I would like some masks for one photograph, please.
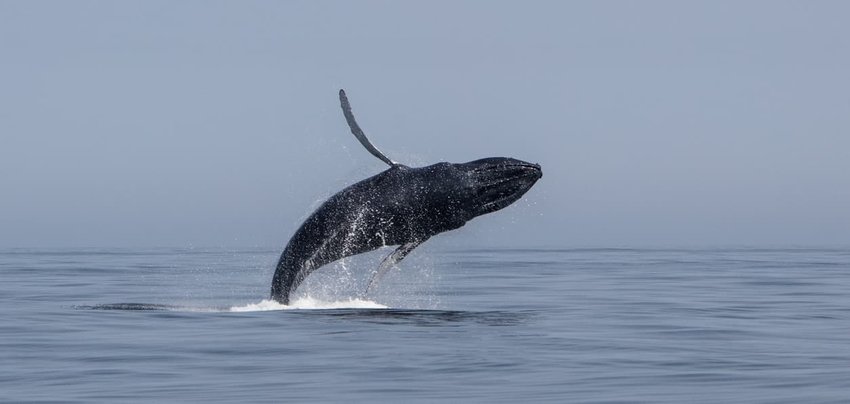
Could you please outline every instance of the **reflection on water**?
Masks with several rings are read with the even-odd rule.
[[[297,309],[287,310],[286,315],[315,316],[337,318],[341,320],[353,320],[379,324],[402,324],[422,326],[449,326],[455,323],[461,323],[470,322],[490,326],[514,326],[522,324],[534,316],[535,312],[530,310],[512,311],[466,311],[444,310],[396,309],[390,308],[345,308],[341,309]],[[113,303],[109,304],[79,305],[72,306],[77,310],[130,311],[166,311],[189,312],[233,312],[232,308],[194,307],[163,304],[143,303]]]
[[[333,310],[318,312],[301,311],[296,313],[302,315],[317,315],[346,319],[359,320],[371,323],[384,324],[405,324],[421,326],[449,326],[456,323],[473,323],[491,326],[514,326],[522,324],[534,315],[533,311],[520,311],[516,312],[502,311],[468,311],[434,310],[381,309],[377,310],[359,310]]]
[[[115,303],[111,304],[81,305],[72,306],[74,309],[81,310],[105,310],[128,311],[181,311],[185,308],[178,306],[162,304],[140,303]]]

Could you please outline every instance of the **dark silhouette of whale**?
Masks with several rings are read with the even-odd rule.
[[[384,246],[400,246],[383,260],[378,269],[374,272],[367,291],[379,277],[419,245],[434,235],[461,227],[468,221],[478,216],[500,210],[521,198],[542,176],[541,166],[511,158],[493,157],[457,164],[443,162],[420,168],[407,167],[388,158],[369,141],[355,120],[345,92],[340,90],[339,95],[342,109],[351,131],[366,149],[391,167],[387,170],[347,187],[324,202],[297,230],[282,253],[272,281],[271,297],[278,302],[288,305],[291,294],[310,273],[326,264],[346,257],[371,251]]]

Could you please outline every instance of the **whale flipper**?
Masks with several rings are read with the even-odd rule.
[[[401,245],[392,253],[383,260],[371,278],[367,287],[366,291],[368,294],[375,283],[391,268],[396,264],[403,260],[410,252],[426,240],[419,240],[417,241],[409,242]]]
[[[362,130],[357,123],[353,115],[350,104],[343,89],[340,89],[339,96],[342,110],[352,133],[369,152],[392,167],[400,164],[390,159],[386,156],[370,142]]]

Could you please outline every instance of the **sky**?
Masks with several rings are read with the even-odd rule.
[[[541,164],[545,175],[521,202],[434,239],[442,246],[546,247],[787,246],[850,245],[850,2],[840,1],[504,1],[73,1],[2,1],[0,12],[0,248],[149,247],[283,247],[300,223],[326,198],[351,183],[382,171],[386,166],[363,149],[349,132],[338,105],[337,90],[345,88],[365,133],[391,159],[414,166],[503,155]]]

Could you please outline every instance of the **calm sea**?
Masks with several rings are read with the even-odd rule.
[[[578,402],[850,402],[850,249],[549,249],[444,251],[424,249],[413,254],[382,281],[372,295],[363,295],[365,281],[382,256],[373,253],[327,267],[310,276],[291,309],[265,301],[278,251],[256,250],[150,249],[0,250],[0,402],[369,402],[373,401]]]

